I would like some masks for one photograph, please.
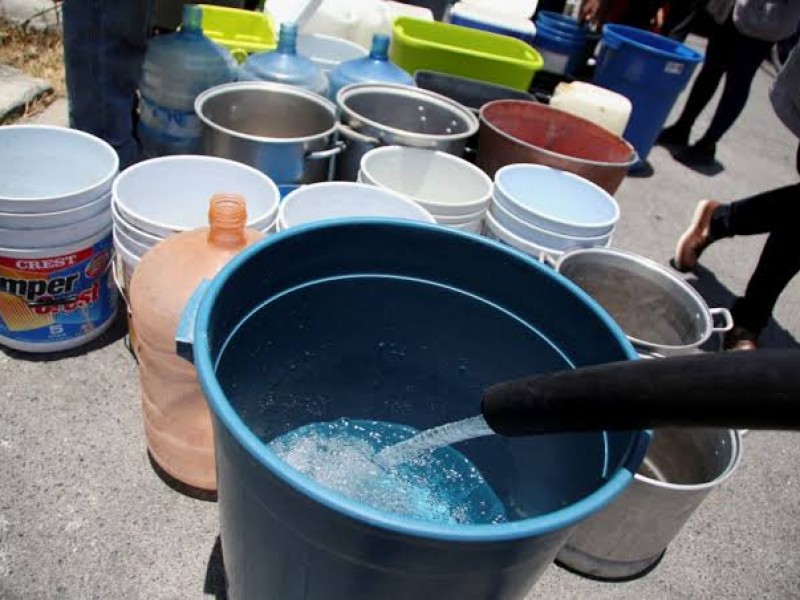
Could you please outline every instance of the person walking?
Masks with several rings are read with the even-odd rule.
[[[693,85],[687,101],[677,121],[662,131],[656,143],[676,147],[675,159],[688,166],[709,165],[715,163],[716,145],[738,118],[746,104],[752,81],[761,63],[767,58],[774,43],[791,35],[800,17],[800,0],[710,0],[705,8],[718,23],[710,35],[704,63]],[[693,144],[689,144],[691,128],[716,91],[724,75],[725,81],[723,92],[711,122],[703,136]]]
[[[724,337],[724,348],[731,350],[751,350],[756,348],[761,333],[768,323],[780,295],[800,269],[800,240],[797,236],[796,225],[800,216],[800,182],[726,204],[711,200],[703,200],[697,205],[692,222],[677,242],[672,263],[675,268],[684,272],[693,269],[706,247],[719,240],[740,235],[769,234],[757,265],[748,282],[744,295],[736,299],[731,309],[735,326]],[[778,76],[770,92],[770,99],[775,113],[788,129],[800,139],[800,47],[795,47]],[[796,170],[800,176],[800,145],[796,157]]]

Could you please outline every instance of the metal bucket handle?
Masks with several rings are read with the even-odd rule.
[[[355,141],[370,145],[377,147],[378,146],[384,145],[384,141],[379,137],[374,137],[368,136],[357,131],[351,127],[342,123],[338,123],[337,128],[340,134]]]
[[[305,155],[305,160],[322,160],[331,158],[339,154],[346,149],[346,143],[342,141],[337,141],[332,147],[325,150],[315,151],[310,152]]]
[[[726,332],[731,330],[734,326],[734,322],[731,314],[729,310],[725,308],[710,308],[709,312],[712,322],[712,331],[717,332]],[[714,323],[717,316],[722,320],[722,325],[718,328]]]

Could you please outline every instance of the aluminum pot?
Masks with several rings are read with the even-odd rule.
[[[709,308],[698,292],[670,270],[640,255],[612,248],[575,249],[561,256],[555,266],[559,272],[582,288],[602,306],[621,327],[640,354],[655,356],[667,356],[694,352],[714,334],[730,330],[734,324],[729,311],[724,308]],[[718,326],[714,323],[717,319],[722,323]]]
[[[391,84],[365,83],[343,87],[336,95],[341,119],[340,136],[345,142],[346,148],[336,160],[336,179],[355,181],[359,172],[361,158],[366,152],[380,145],[399,145],[438,150],[459,156],[463,156],[468,138],[477,132],[479,124],[475,115],[468,109],[450,98],[420,88]]]
[[[582,575],[605,580],[626,580],[646,575],[658,564],[670,542],[675,538],[712,489],[730,477],[739,465],[741,458],[741,436],[736,430],[706,429],[665,429],[656,430],[644,460],[631,485],[610,505],[578,526],[558,555],[557,561],[563,566]]]
[[[498,100],[486,104],[481,108],[478,163],[491,177],[503,166],[518,163],[531,163],[544,165],[574,173],[591,181],[613,195],[620,186],[630,167],[637,163],[638,158],[633,146],[622,138],[587,120],[548,106],[532,102],[516,100]]]
[[[337,120],[335,105],[313,92],[292,86],[268,82],[236,82],[213,87],[200,94],[195,101],[195,110],[203,125],[203,137],[205,154],[237,160],[260,170],[280,185],[291,185],[313,183],[328,180],[332,158],[342,150],[343,145],[336,141]]]

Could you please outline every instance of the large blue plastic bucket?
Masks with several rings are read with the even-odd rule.
[[[593,300],[562,276],[520,253],[491,241],[431,225],[388,221],[339,221],[293,229],[270,237],[234,258],[207,287],[195,317],[193,357],[212,411],[217,461],[222,545],[231,599],[273,600],[474,600],[523,598],[580,521],[604,507],[631,482],[649,442],[648,432],[601,432],[516,438],[486,437],[459,444],[457,448],[477,466],[514,520],[498,525],[446,525],[403,517],[358,503],[324,487],[284,464],[265,443],[302,425],[344,417],[389,421],[421,429],[478,414],[482,389],[495,382],[557,369],[636,358],[624,334]]]
[[[691,77],[696,67],[703,59],[702,55],[689,47],[669,38],[628,26],[610,24],[604,27],[600,51],[594,78],[594,83],[622,94],[631,100],[633,108],[624,136],[635,148],[640,158],[639,167],[645,161],[677,98]]]
[[[544,24],[538,24],[537,29],[537,34],[533,44],[543,57],[545,70],[553,73],[564,74],[571,74],[580,66],[579,62],[584,55],[586,43],[586,35],[577,32],[573,33],[558,29],[554,29]]]

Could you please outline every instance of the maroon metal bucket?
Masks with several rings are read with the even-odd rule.
[[[543,104],[514,100],[498,100],[484,105],[480,112],[480,128],[478,164],[491,178],[504,165],[519,163],[531,163],[544,165],[574,173],[591,181],[611,194],[616,192],[631,166],[638,161],[634,147],[622,138],[589,121]]]

